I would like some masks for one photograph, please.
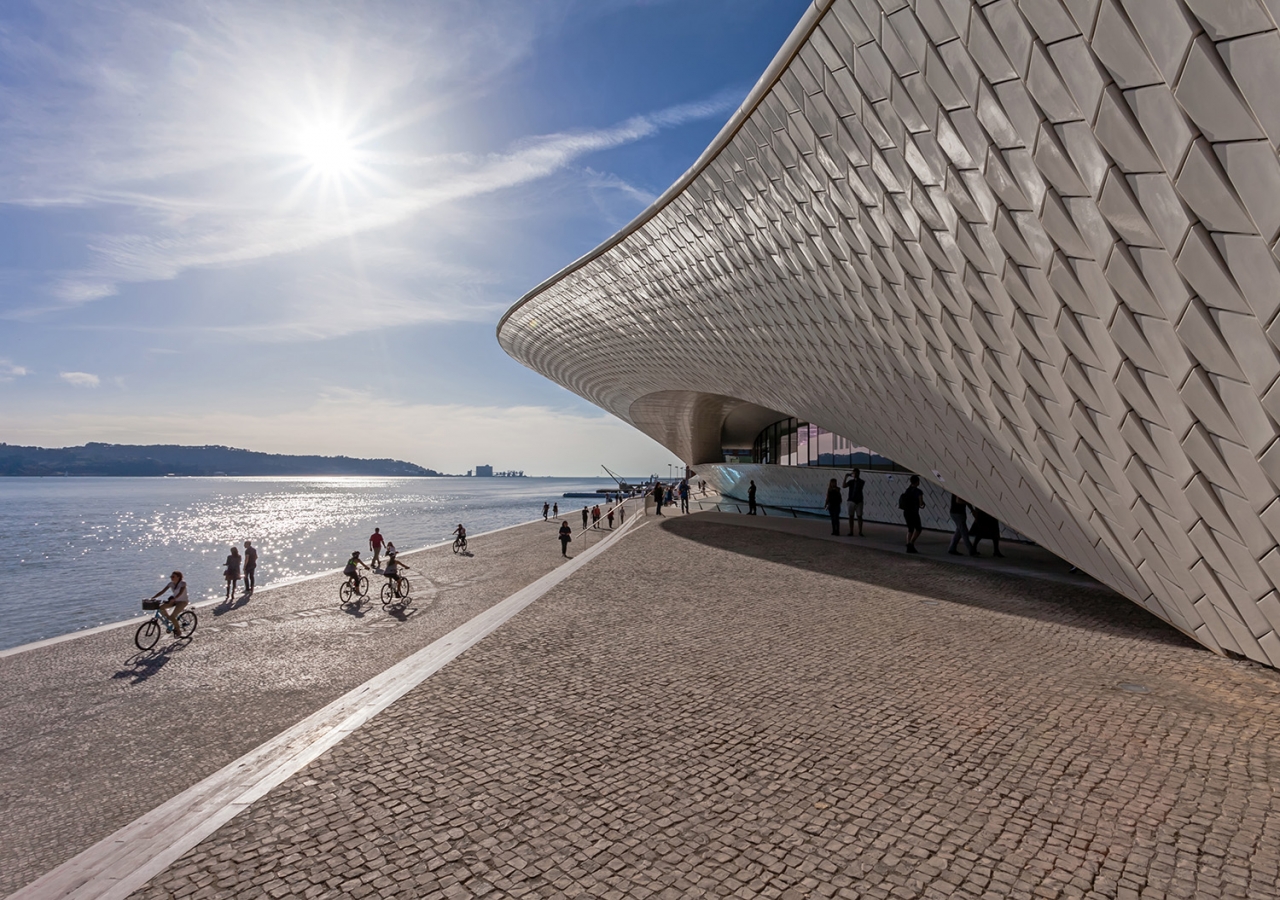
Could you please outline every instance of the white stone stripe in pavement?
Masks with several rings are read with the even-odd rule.
[[[9,900],[48,900],[55,897],[82,900],[124,900],[235,816],[502,625],[612,544],[642,519],[638,515],[608,537],[342,697],[188,789],[11,895]]]

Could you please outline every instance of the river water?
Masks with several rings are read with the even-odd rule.
[[[224,593],[223,564],[230,546],[248,539],[259,549],[258,588],[281,584],[340,567],[355,548],[367,555],[367,537],[376,526],[403,551],[447,540],[460,521],[472,535],[540,517],[542,502],[559,502],[562,509],[579,509],[585,501],[562,498],[565,491],[590,491],[613,484],[609,479],[517,478],[212,477],[208,478],[36,478],[0,477],[0,649],[139,615],[141,598],[158,590],[175,568],[184,572],[193,600],[220,598]],[[548,552],[559,552],[550,536]]]

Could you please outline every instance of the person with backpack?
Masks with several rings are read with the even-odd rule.
[[[855,517],[857,524],[857,536],[863,536],[863,517],[865,480],[860,477],[860,468],[854,468],[851,473],[845,476],[843,485],[847,490],[847,501],[850,531],[850,536],[854,535]]]
[[[909,481],[909,485],[899,497],[899,508],[903,513],[908,530],[906,552],[910,554],[919,553],[914,544],[922,533],[920,510],[924,506],[923,493],[919,486],[920,482],[919,476],[911,475]]]

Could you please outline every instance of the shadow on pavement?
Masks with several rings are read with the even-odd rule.
[[[248,592],[237,597],[232,600],[225,600],[220,602],[212,608],[212,614],[216,617],[232,612],[245,606],[252,597],[252,592]]]
[[[175,639],[162,648],[139,652],[125,660],[122,668],[111,676],[113,680],[128,680],[130,685],[141,684],[156,674],[170,661],[172,652],[180,652],[188,646],[189,639]]]
[[[874,548],[835,544],[784,533],[746,528],[689,517],[666,520],[659,525],[667,532],[702,545],[790,567],[917,595],[925,605],[943,601],[1074,627],[1084,628],[1171,645],[1204,648],[1133,602],[1103,586],[1079,586],[1051,584],[1003,572],[985,571],[979,567],[954,566],[924,555],[909,557]]]
[[[402,623],[407,621],[420,611],[416,608],[410,609],[409,604],[413,603],[414,599],[409,599],[402,604],[386,607],[385,612],[391,617]]]

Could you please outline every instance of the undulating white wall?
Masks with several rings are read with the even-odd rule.
[[[630,422],[631,404],[662,391],[735,398],[799,417],[861,442],[947,485],[1212,648],[1280,666],[1280,505],[1279,266],[1274,252],[1280,228],[1280,52],[1276,0],[824,0],[813,5],[743,108],[693,169],[625,232],[523,298],[499,326],[499,340],[514,357]]]

